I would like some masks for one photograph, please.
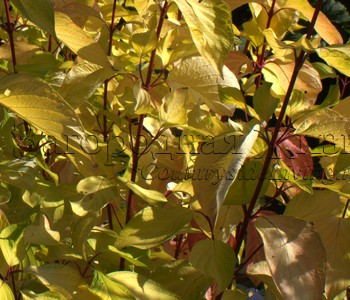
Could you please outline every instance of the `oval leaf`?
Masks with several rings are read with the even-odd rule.
[[[185,226],[189,224],[194,214],[188,209],[180,207],[159,208],[157,207],[146,207],[134,216],[123,229],[120,233],[115,244],[117,248],[123,248],[129,246],[131,246],[142,249],[146,249],[160,245],[171,238],[179,232],[184,229]]]
[[[201,240],[194,245],[190,254],[189,259],[190,263],[198,270],[207,276],[213,279],[217,282],[218,286],[218,291],[221,292],[228,286],[232,279],[234,273],[236,261],[236,257],[234,252],[232,248],[226,244],[221,241],[215,240]]]
[[[266,259],[273,278],[282,295],[286,299],[322,299],[323,295],[325,276],[325,271],[324,267],[326,258],[326,253],[320,238],[317,233],[310,224],[302,220],[296,218],[276,215],[260,217],[255,221],[255,226],[263,240]]]

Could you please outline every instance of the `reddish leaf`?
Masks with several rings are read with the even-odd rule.
[[[313,169],[313,162],[311,154],[305,137],[293,134],[293,130],[291,129],[281,128],[279,135],[280,139],[283,134],[282,141],[278,145],[277,150],[277,154],[280,159],[298,176],[307,177],[311,176]]]

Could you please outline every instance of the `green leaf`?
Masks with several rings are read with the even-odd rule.
[[[100,298],[89,290],[87,285],[83,279],[77,271],[71,267],[67,265],[55,264],[46,264],[48,265],[38,266],[40,267],[32,266],[25,267],[23,271],[34,276],[45,286],[51,291],[60,293],[67,299],[73,299],[82,300],[84,299],[99,300]]]
[[[38,169],[35,160],[16,159],[9,162],[3,161],[5,162],[0,162],[0,181],[13,185],[26,190],[33,190],[36,183],[35,181],[35,177],[38,173]],[[5,192],[2,196],[6,196]]]
[[[250,275],[255,278],[262,281],[263,283],[267,285],[269,289],[271,289],[277,300],[282,300],[283,298],[274,281],[271,275],[271,272],[268,265],[266,261],[260,261],[251,266],[247,272]]]
[[[110,64],[106,54],[103,50],[100,45],[91,38],[65,14],[57,11],[55,13],[55,28],[58,40],[60,40],[79,56],[84,59],[92,63],[99,65],[104,68],[111,69],[111,64]]]
[[[123,285],[133,294],[136,299],[149,300],[159,299],[166,300],[180,300],[181,298],[175,294],[171,292],[152,280],[140,274],[135,273],[126,271],[121,272],[115,272],[107,274],[107,277],[116,282]]]
[[[23,298],[23,300],[33,300],[31,299],[40,300],[65,300],[67,299],[60,294],[55,292],[48,291],[41,293],[35,293],[34,291],[28,290],[22,290],[20,291]]]
[[[0,249],[6,261],[9,266],[13,266],[17,265],[21,263],[25,256],[25,244],[23,238],[23,231],[26,224],[12,224],[4,228],[3,228],[0,234]]]
[[[14,74],[0,79],[0,103],[13,111],[19,116],[38,129],[46,133],[60,145],[61,151],[66,151],[68,156],[77,168],[87,176],[92,173],[100,172],[98,166],[93,162],[91,156],[87,153],[92,153],[91,148],[81,123],[77,115],[71,106],[63,99],[59,93],[44,81],[24,74]],[[60,150],[55,149],[58,154]]]
[[[341,217],[345,204],[343,199],[336,193],[332,191],[326,190],[314,190],[312,195],[305,193],[301,193],[294,197],[288,204],[283,215],[296,217],[304,220],[308,222],[316,222],[323,219],[333,216]]]
[[[131,113],[136,114],[146,114],[150,112],[152,107],[151,104],[151,98],[149,93],[143,88],[141,79],[140,81],[139,79],[135,84],[133,88],[133,93],[136,100],[136,103]]]
[[[172,91],[168,94],[166,94],[162,100],[162,104],[159,111],[159,118],[161,126],[167,127],[179,125],[183,125],[187,123],[187,117],[188,89],[184,88],[179,88]]]
[[[207,276],[213,279],[217,282],[218,286],[218,292],[222,292],[228,286],[232,279],[234,273],[236,261],[236,257],[234,252],[232,248],[226,244],[221,241],[215,240],[201,240],[195,244],[191,251],[189,258],[190,263],[198,270]]]
[[[9,285],[4,281],[0,279],[0,298],[3,300],[15,300],[15,298]]]
[[[262,31],[258,26],[256,18],[253,18],[253,19],[244,23],[243,24],[243,28],[245,33],[245,37],[250,40],[253,45],[257,48],[261,46],[264,42],[264,35]]]
[[[221,240],[226,243],[229,239],[231,234],[236,226],[242,221],[244,217],[243,210],[241,205],[223,205],[219,212],[216,223],[215,222],[214,234],[216,239]]]
[[[130,42],[137,55],[141,58],[146,54],[150,52],[157,47],[157,43],[156,30],[148,30],[143,28],[139,28],[132,33],[130,40]]]
[[[159,206],[164,206],[168,201],[164,195],[160,192],[159,191],[146,189],[141,187],[135,183],[124,178],[119,176],[117,179],[122,182],[139,197],[146,202],[152,205]]]
[[[233,87],[223,87],[219,86],[219,95],[220,99],[224,104],[228,105],[230,104],[236,106],[236,108],[240,109],[246,112],[251,116],[256,118],[256,119],[260,120],[260,118],[256,111],[251,106],[247,105],[246,101],[242,93],[239,88]]]
[[[67,74],[60,89],[61,94],[70,105],[74,108],[78,107],[91,97],[101,84],[107,79],[111,78],[115,75],[115,71],[111,68],[107,68],[91,63],[85,60],[80,62],[72,67]]]
[[[239,171],[237,177],[229,188],[225,196],[223,205],[231,205],[248,204],[251,200],[258,184],[262,169],[263,165],[262,161],[256,160],[250,160],[243,164],[243,165]],[[259,195],[262,196],[266,191],[269,185],[270,180],[264,180],[262,188]]]
[[[339,218],[331,216],[333,217],[321,219],[315,224],[315,226],[321,238],[327,254],[326,284],[325,289],[328,299],[332,299],[350,285],[350,260],[349,253],[350,237],[349,233],[350,229],[350,219],[346,218]]]
[[[296,120],[294,124],[295,129],[295,134],[305,135],[325,140],[338,146],[345,150],[345,152],[349,153],[350,149],[348,144],[346,140],[350,133],[350,121],[349,117],[344,117],[339,113],[334,110],[327,108],[325,108],[320,110],[307,112],[302,116]]]
[[[270,216],[259,217],[254,224],[263,240],[264,246],[265,256],[273,278],[281,293],[284,299],[322,299],[323,295],[325,276],[324,266],[326,258],[326,252],[318,234],[311,225],[302,220],[291,217],[274,215]]]
[[[29,226],[25,228],[23,237],[25,241],[35,244],[42,245],[50,245],[55,246],[60,244],[60,232],[51,230],[50,224],[48,218],[43,214],[42,214],[38,216],[37,221],[38,225],[34,224],[30,225]]]
[[[202,299],[204,297],[205,293],[210,285],[212,280],[198,271],[190,265],[188,261],[177,260],[168,264],[163,265],[155,270],[151,275],[151,279],[155,281],[171,291],[177,294],[184,300]]]
[[[201,175],[197,180],[193,180],[194,191],[202,207],[202,212],[207,215],[215,219],[220,210],[229,188],[236,178],[239,171],[257,139],[258,135],[259,126],[255,125],[246,136],[239,136],[232,132],[214,137],[212,142],[204,144],[202,150],[205,146],[207,150],[198,153],[193,169],[201,171]]]
[[[236,77],[228,68],[224,66],[223,71],[223,79],[219,77],[214,68],[201,57],[190,57],[182,60],[170,73],[167,81],[172,89],[185,88],[189,88],[189,94],[193,103],[204,103],[215,112],[222,115],[230,115],[233,113],[235,106],[231,104],[225,104],[220,101],[218,86],[227,87],[234,87],[240,89],[240,87]]]
[[[330,67],[326,64],[321,62],[316,62],[312,63],[313,68],[319,73],[320,77],[320,79],[331,78],[336,78],[337,76],[337,75],[334,69]]]
[[[129,299],[131,300],[136,299],[128,289],[124,285],[110,279],[98,270],[94,270],[94,277],[90,287],[90,290],[99,297],[104,300],[112,300],[116,299],[125,300]]]
[[[91,176],[83,179],[79,182],[76,188],[78,193],[84,195],[82,199],[78,201],[70,202],[73,212],[77,215],[82,217],[86,215],[90,212],[98,212],[109,203],[118,199],[119,195],[118,191],[116,187],[111,181],[106,178],[102,176]]]
[[[129,246],[131,246],[142,249],[146,249],[160,245],[171,238],[186,227],[185,226],[189,224],[193,216],[193,212],[188,209],[180,207],[170,207],[166,208],[150,207],[146,207],[135,215],[121,231],[116,242],[115,246],[120,249]]]
[[[11,0],[12,3],[21,11],[24,16],[42,29],[46,31],[52,35],[52,36],[56,36],[55,31],[55,22],[54,11],[53,6],[50,0],[37,0],[34,6],[32,0]]]
[[[171,0],[176,3],[182,13],[185,20],[190,30],[194,42],[200,54],[213,66],[217,73],[223,76],[223,64],[229,51],[231,50],[234,35],[231,23],[231,14],[229,8],[225,2],[221,0],[202,1],[190,0]]]
[[[271,117],[272,117],[280,101],[278,99],[271,95],[270,88],[271,90],[271,84],[266,83],[259,87],[256,91],[253,98],[253,103],[255,111],[256,111],[261,118],[262,121],[268,122]]]
[[[334,68],[340,72],[341,73],[349,77],[350,75],[350,45],[337,45],[335,46],[331,46],[317,49],[316,51],[319,57],[326,61],[328,65]]]

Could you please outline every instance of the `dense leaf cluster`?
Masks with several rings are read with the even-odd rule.
[[[257,287],[266,299],[344,299],[350,284],[349,172],[350,168],[350,98],[347,94],[350,74],[349,14],[339,1],[268,0],[2,0],[0,8],[0,299],[151,299],[247,299],[251,287]]]

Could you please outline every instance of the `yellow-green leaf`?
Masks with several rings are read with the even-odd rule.
[[[168,202],[166,198],[161,192],[140,187],[140,186],[135,183],[124,178],[120,176],[116,178],[125,184],[125,185],[144,201],[152,205],[158,206],[162,206],[166,204]]]
[[[0,279],[0,298],[3,300],[15,300],[15,298],[9,285],[4,281]]]
[[[343,199],[336,193],[332,191],[326,190],[314,190],[312,195],[305,193],[301,193],[292,199],[291,199],[286,208],[284,215],[296,217],[304,220],[308,222],[315,222],[327,218],[331,216],[336,216],[340,217],[344,209],[345,204]]]
[[[162,300],[180,300],[181,298],[175,294],[163,287],[159,284],[143,275],[132,272],[126,271],[121,272],[115,272],[107,274],[108,278],[124,286],[133,294],[136,299],[149,300],[161,299]]]
[[[101,272],[97,270],[94,270],[94,277],[90,289],[92,292],[104,300],[113,300],[117,299],[124,300],[132,300],[136,299],[128,289],[124,285],[112,280],[105,275]]]
[[[185,20],[190,30],[194,42],[199,52],[215,69],[219,74],[223,75],[223,64],[228,53],[231,49],[233,42],[233,28],[231,24],[231,14],[229,8],[225,2],[221,0],[202,1],[192,0],[171,0],[176,3],[182,13]]]
[[[255,111],[258,113],[262,121],[268,122],[280,102],[279,99],[276,98],[272,96],[270,91],[271,87],[271,84],[264,84],[258,88],[253,98],[253,103]]]
[[[163,98],[161,107],[159,111],[159,119],[162,126],[183,125],[187,123],[187,111],[188,93],[188,89],[184,88],[176,89],[168,94]]]
[[[50,0],[36,0],[35,6],[31,0],[11,0],[12,3],[21,11],[23,15],[35,24],[55,37],[55,24],[54,11],[53,6]]]
[[[1,79],[0,82],[0,103],[14,112],[19,116],[35,127],[48,135],[60,146],[61,150],[55,149],[56,152],[64,151],[79,170],[87,176],[99,171],[99,167],[92,162],[91,150],[82,125],[77,115],[73,109],[61,96],[58,92],[44,81],[24,74],[15,74]]]
[[[194,169],[199,171],[198,180],[193,180],[193,185],[195,194],[201,204],[203,213],[209,216],[212,216],[214,220],[219,212],[230,187],[236,178],[239,171],[250,152],[258,136],[259,125],[255,125],[246,136],[238,136],[231,132],[213,138],[213,142],[202,145],[207,147],[208,152],[201,151],[197,157],[194,165]]]
[[[24,269],[24,273],[25,272],[35,276],[39,281],[51,291],[60,293],[67,299],[74,299],[81,300],[85,299],[94,300],[100,300],[100,298],[89,290],[88,286],[84,280],[76,270],[71,267],[67,265],[57,264],[47,264],[39,267],[33,266],[29,266]]]
[[[238,81],[235,75],[225,66],[223,69],[223,78],[221,78],[210,64],[201,57],[194,57],[183,59],[170,73],[167,81],[172,89],[185,88],[189,88],[189,93],[191,96],[191,101],[197,104],[205,103],[207,106],[215,112],[221,115],[232,115],[235,105],[228,103],[229,104],[222,103],[219,97],[219,93],[218,86],[227,87],[233,87],[240,89]]]
[[[349,254],[350,240],[350,219],[346,218],[346,219],[334,217],[330,217],[319,220],[315,225],[316,228],[320,235],[327,254],[326,286],[325,289],[328,299],[332,299],[341,292],[350,286],[350,258]]]
[[[101,66],[105,68],[112,68],[109,62],[106,54],[103,50],[100,45],[91,38],[65,14],[57,11],[55,13],[55,28],[57,37],[74,52],[80,57],[93,63]]]
[[[218,286],[218,291],[221,292],[228,286],[232,279],[234,273],[236,262],[236,257],[234,252],[232,248],[228,245],[218,240],[211,240],[202,240],[196,243],[192,249],[189,258],[189,260],[193,267],[200,271],[207,276],[213,279],[217,282]]]
[[[189,224],[193,216],[193,212],[188,209],[180,207],[169,207],[165,208],[153,207],[146,207],[135,215],[121,231],[116,242],[116,247],[120,249],[129,246],[131,246],[142,249],[148,249],[159,245],[163,243],[185,228],[185,226]]]
[[[150,52],[157,47],[157,43],[156,30],[148,30],[141,28],[139,28],[133,32],[131,37],[130,40],[132,46],[138,56],[141,57]]]
[[[55,246],[59,244],[60,244],[60,232],[51,230],[50,224],[48,218],[43,214],[42,214],[37,218],[36,225],[35,223],[25,228],[23,237],[26,241],[34,244],[43,245],[48,245]]]
[[[334,68],[340,72],[341,73],[349,77],[350,77],[350,45],[339,45],[335,46],[331,46],[317,49],[316,51],[319,56],[320,57],[327,62],[328,65]]]

